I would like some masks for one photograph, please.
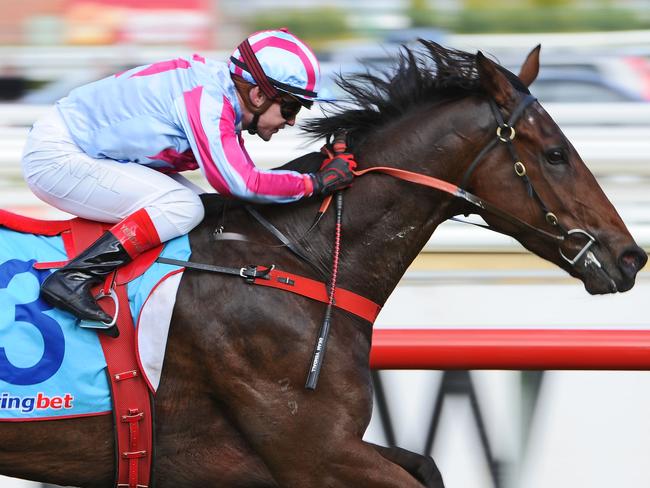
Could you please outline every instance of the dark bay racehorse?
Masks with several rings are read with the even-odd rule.
[[[358,106],[310,123],[308,130],[321,137],[345,129],[362,168],[376,165],[399,167],[459,184],[528,225],[440,192],[374,172],[357,179],[345,195],[344,232],[339,284],[382,305],[439,224],[457,214],[478,213],[497,230],[513,236],[527,248],[583,281],[590,294],[628,291],[647,259],[571,144],[540,105],[528,97],[527,86],[535,79],[539,66],[539,48],[532,51],[517,78],[483,56],[445,49],[426,41],[422,53],[405,52],[393,75],[386,79],[368,75],[343,83]],[[156,399],[156,443],[155,478],[157,487],[301,488],[330,487],[378,488],[443,487],[442,480],[432,459],[395,448],[389,450],[361,440],[371,415],[372,391],[368,362],[371,340],[371,325],[345,312],[335,310],[326,360],[316,391],[306,391],[303,384],[325,305],[290,293],[251,285],[232,277],[189,271],[183,277],[173,318],[162,379]],[[113,482],[113,436],[110,416],[63,421],[0,424],[0,473],[58,484],[108,488]],[[208,217],[191,235],[192,261],[230,266],[273,263],[284,270],[321,280],[315,269],[288,252],[240,207],[225,211],[208,198]],[[308,201],[291,205],[256,208],[289,238],[297,242],[312,222],[320,202]],[[329,270],[334,222],[331,210],[303,245],[320,267]],[[251,242],[215,242],[211,234],[217,226],[249,236]],[[287,166],[313,172],[324,156],[312,153]],[[493,142],[499,118],[501,141],[482,151]],[[511,118],[514,130],[504,124]]]

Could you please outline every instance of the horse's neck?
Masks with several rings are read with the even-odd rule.
[[[379,303],[384,303],[412,262],[417,256],[440,223],[457,214],[464,208],[462,203],[438,191],[398,180],[386,175],[367,175],[355,181],[353,187],[345,193],[340,285],[363,295]],[[434,176],[447,181],[458,182],[466,167],[480,147],[479,136],[486,133],[476,123],[476,107],[460,107],[456,104],[448,104],[413,118],[408,118],[374,134],[363,146],[364,166],[383,165],[397,167]],[[331,245],[332,235],[325,232],[324,237]]]
[[[438,225],[452,213],[450,200],[432,190],[410,187],[408,183],[392,180],[387,176],[377,176],[355,183],[359,190],[347,192],[344,205],[345,218],[342,236],[339,284],[383,305],[409,266],[427,242]]]

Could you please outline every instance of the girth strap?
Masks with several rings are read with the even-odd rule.
[[[158,257],[157,262],[203,271],[211,272],[236,276],[239,276],[247,280],[253,280],[259,278],[265,279],[270,271],[274,269],[274,264],[269,267],[264,267],[253,265],[249,265],[245,267],[237,268],[225,267],[214,265],[189,261],[186,261],[163,257]]]

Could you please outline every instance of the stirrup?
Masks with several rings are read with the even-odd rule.
[[[115,292],[112,287],[107,295],[103,289],[94,297],[96,301],[103,298],[108,297],[113,300],[115,308],[112,321],[109,323],[101,321],[94,321],[80,318],[79,327],[83,328],[99,330],[105,332],[116,338],[119,333],[116,325],[119,312],[119,301]],[[117,335],[114,335],[116,331]]]

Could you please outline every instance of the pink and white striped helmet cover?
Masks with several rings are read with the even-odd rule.
[[[308,46],[301,40],[284,28],[277,30],[258,31],[247,38],[264,72],[271,82],[278,90],[287,92],[307,100],[318,100],[317,95],[320,85],[320,67],[317,58]],[[241,68],[245,63],[238,48],[232,53],[229,63],[231,73],[239,75],[249,82],[256,84],[256,82],[248,71]]]

